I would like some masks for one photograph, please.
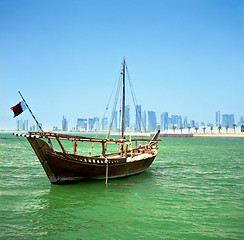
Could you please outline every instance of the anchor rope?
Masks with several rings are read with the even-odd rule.
[[[28,164],[23,166],[8,173],[3,175],[4,176],[6,176],[12,173],[22,169],[28,166],[37,161],[39,161],[39,159],[36,160]],[[33,153],[34,151],[27,147],[23,142],[24,141],[20,141],[22,140],[17,136],[16,136],[19,140],[24,146],[24,147]]]
[[[8,173],[3,175],[4,176],[8,175],[12,173],[22,169],[28,166],[37,161],[39,161],[39,159],[36,160],[26,165],[19,168]]]

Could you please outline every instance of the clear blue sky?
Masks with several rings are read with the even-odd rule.
[[[50,129],[56,125],[60,127],[63,114],[67,117],[70,127],[74,126],[77,117],[85,117],[102,116],[110,94],[119,72],[123,56],[125,56],[138,100],[143,109],[156,111],[159,123],[159,115],[166,110],[170,114],[179,114],[198,121],[215,122],[215,111],[220,110],[221,114],[228,113],[234,113],[237,120],[244,115],[244,0],[162,0],[158,1],[148,0],[37,0],[0,0],[0,129],[16,129],[16,121],[10,108],[21,100],[17,92],[21,91],[38,119],[43,123],[45,129]],[[25,119],[31,119],[30,114],[26,111],[17,118]]]

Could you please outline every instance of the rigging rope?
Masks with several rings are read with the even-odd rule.
[[[115,113],[117,106],[118,100],[120,97],[120,90],[121,86],[120,82],[122,82],[122,71],[121,69],[118,77],[118,80],[114,86],[107,105],[101,122],[98,129],[97,130],[95,139],[96,138],[97,138],[99,132],[102,125],[102,122],[105,116],[108,109],[109,104],[115,89],[116,84],[117,86],[117,90],[115,95],[115,99],[112,111],[111,119],[109,124],[109,128],[107,133],[106,138],[109,138],[110,136],[111,131],[114,119]],[[138,105],[137,100],[133,86],[131,81],[129,72],[127,66],[126,61],[125,63],[125,67],[129,84],[132,97],[134,105],[136,112],[136,116],[138,113],[139,119],[140,124],[141,122],[145,133],[146,133],[146,127],[144,122],[142,118],[142,112],[136,109],[136,105]],[[121,123],[121,110],[122,112],[121,106],[121,102],[120,100],[119,119],[119,129],[118,140],[122,130],[120,125]],[[88,151],[88,156],[90,155],[95,143],[93,143],[91,147],[89,153]],[[129,101],[128,94],[126,94],[127,104]],[[121,68],[122,70],[123,65],[123,62],[121,65]],[[141,128],[140,129],[141,134],[143,132]],[[107,146],[108,145],[106,145],[105,150]],[[130,131],[131,133],[131,128]]]
[[[114,85],[110,96],[108,102],[106,106],[106,108],[103,115],[102,119],[96,132],[96,135],[95,137],[96,139],[101,128],[103,120],[104,119],[108,109],[109,109],[109,107],[110,101],[114,92],[116,85],[118,85],[120,78],[120,72],[117,77],[118,80],[116,81]],[[89,157],[91,153],[95,143],[94,141],[91,146],[89,153],[88,151],[88,155]]]
[[[136,105],[138,105],[137,100],[134,89],[132,83],[131,78],[130,80],[130,75],[128,69],[126,64],[126,70],[128,77],[130,87],[133,101],[134,102],[134,106],[137,113]],[[143,126],[144,132],[146,132],[146,128],[141,115],[141,111],[138,111],[140,119],[141,122]],[[140,129],[141,133],[142,133],[142,132]]]
[[[115,89],[116,85],[118,85],[118,83],[117,82],[119,82],[120,78],[120,72],[117,77],[118,80],[117,81],[116,83],[115,81],[115,83],[112,90],[111,94],[109,98],[107,106],[109,105],[110,101]]]
[[[109,128],[106,138],[108,139],[110,136],[111,131],[114,119],[114,117],[117,105],[119,95],[121,87],[120,80],[121,82],[121,77],[118,82],[117,90],[116,92],[114,104],[112,111],[112,115],[110,121]]]

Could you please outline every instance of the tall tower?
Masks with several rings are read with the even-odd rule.
[[[62,131],[68,131],[68,123],[67,119],[63,116],[62,123]]]
[[[17,131],[22,131],[22,120],[17,120]]]
[[[168,112],[165,112],[161,114],[161,130],[167,130],[168,128]]]
[[[130,108],[127,104],[125,107],[125,117],[124,121],[125,129],[129,127],[130,127]]]
[[[178,117],[178,121],[177,123],[179,130],[182,126],[182,116],[180,114]]]
[[[94,118],[88,118],[87,121],[87,131],[91,131],[94,130]]]
[[[26,131],[28,131],[28,120],[24,120],[23,126],[23,130]]]
[[[220,111],[217,111],[216,114],[216,126],[219,127],[220,125]]]
[[[102,130],[107,130],[108,128],[108,118],[107,117],[103,117],[102,120]]]
[[[222,115],[222,126],[224,127],[228,127],[232,128],[234,123],[234,114],[226,114]]]
[[[188,117],[184,117],[183,123],[183,127],[186,128],[188,127],[187,118]]]
[[[137,105],[135,106],[136,114],[136,126],[135,131],[137,132],[141,132],[141,123],[142,119],[141,118],[141,105]]]
[[[146,110],[145,110],[143,111],[142,112],[142,130],[145,131],[146,131],[146,123],[147,125],[146,118]]]
[[[156,113],[153,111],[148,111],[148,131],[151,132],[156,130]]]
[[[94,117],[94,129],[96,132],[99,128],[99,117]]]

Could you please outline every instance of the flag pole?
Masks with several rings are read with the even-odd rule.
[[[27,103],[22,95],[20,91],[18,91],[19,94],[23,100],[26,106],[34,119],[38,126],[41,131],[43,132],[41,125],[39,123],[32,112]]]

